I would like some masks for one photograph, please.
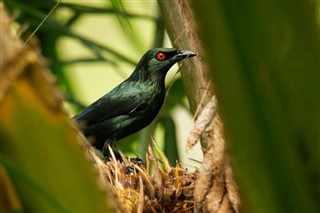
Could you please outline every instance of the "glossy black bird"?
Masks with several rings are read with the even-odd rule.
[[[175,63],[187,58],[195,56],[196,54],[187,50],[180,51],[173,48],[156,48],[146,52],[140,60],[137,66],[130,77],[116,87],[111,91],[93,103],[73,118],[79,125],[80,129],[86,137],[93,138],[93,146],[101,150],[103,149],[105,143],[110,144],[118,140],[134,133],[142,129],[152,122],[158,113],[163,103],[165,96],[165,86],[164,82],[167,72]]]

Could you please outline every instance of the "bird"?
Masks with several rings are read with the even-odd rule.
[[[142,129],[151,123],[155,118],[160,110],[165,98],[165,77],[170,68],[176,63],[184,59],[196,56],[194,52],[187,50],[178,50],[174,48],[155,48],[146,52],[141,58],[133,72],[128,78],[102,97],[94,102],[78,114],[71,118],[76,124],[85,137],[90,138],[92,145],[104,153],[107,149],[107,145],[112,145],[117,141],[134,133]]]

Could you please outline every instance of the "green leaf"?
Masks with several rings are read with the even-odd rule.
[[[193,1],[201,35],[201,40],[206,51],[206,58],[211,69],[219,105],[219,109],[225,126],[226,138],[232,157],[232,161],[240,188],[244,212],[316,212],[319,207],[319,182],[315,181],[319,178],[319,66],[319,31],[317,9],[319,5],[311,1],[242,1],[241,3],[232,1],[216,0],[218,1]]]
[[[170,163],[170,165],[176,165],[176,162],[179,161],[179,157],[177,145],[176,129],[174,121],[171,116],[165,116],[160,119],[160,124],[163,125],[164,129],[164,137],[165,141],[164,148],[164,152]]]
[[[6,42],[4,42],[10,52],[6,52],[1,48],[1,54],[5,55],[1,70],[0,123],[0,167],[5,169],[10,177],[18,194],[25,212],[111,212],[112,208],[107,204],[106,194],[100,187],[98,174],[85,151],[85,146],[80,144],[78,132],[72,125],[68,117],[62,109],[62,103],[53,86],[48,71],[39,62],[43,60],[30,50],[22,48],[20,43],[13,45],[6,31],[1,33]],[[19,57],[12,54],[19,52]],[[8,48],[11,44],[15,49]]]
[[[185,102],[184,100],[186,97],[183,85],[182,79],[180,78],[179,78],[175,80],[171,86],[167,87],[167,94],[162,111],[166,112],[170,112],[173,108],[177,106],[181,106],[185,109],[189,110],[189,108]]]

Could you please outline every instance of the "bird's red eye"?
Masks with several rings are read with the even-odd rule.
[[[166,59],[166,55],[162,52],[158,52],[160,53],[157,53],[156,58],[160,61],[162,61]]]

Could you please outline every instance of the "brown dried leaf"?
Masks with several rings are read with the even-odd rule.
[[[200,138],[201,134],[205,131],[206,128],[212,120],[216,113],[217,107],[217,101],[215,97],[216,96],[213,96],[203,109],[197,118],[194,124],[187,140],[186,150],[187,149],[188,150],[194,146]]]
[[[209,144],[206,152],[204,156],[203,162],[199,171],[198,179],[196,181],[195,186],[194,197],[197,204],[197,208],[204,212],[238,212],[238,208],[240,201],[237,191],[236,183],[233,180],[232,172],[225,155],[225,144],[223,134],[223,127],[220,120],[219,116],[215,116],[211,125],[208,125],[206,131],[213,132],[211,140],[208,140]]]

